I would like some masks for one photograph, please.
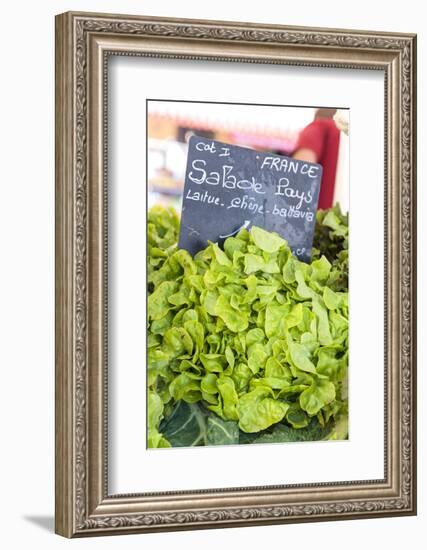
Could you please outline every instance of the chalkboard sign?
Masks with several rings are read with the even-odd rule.
[[[186,173],[182,207],[179,247],[187,250],[193,255],[205,247],[209,241],[221,243],[229,236],[237,234],[241,228],[249,228],[254,225],[276,232],[287,240],[292,251],[302,261],[310,261],[315,220],[322,173],[322,167],[316,164],[220,142],[193,135],[189,141]]]

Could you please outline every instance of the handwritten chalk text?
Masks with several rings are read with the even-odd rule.
[[[306,175],[311,178],[317,178],[319,175],[319,166],[314,164],[310,164],[285,157],[281,157],[265,156],[261,165],[261,169],[267,168],[279,172],[281,172]]]
[[[312,203],[313,197],[311,190],[305,191],[299,191],[295,189],[290,186],[290,182],[288,178],[282,177],[278,182],[276,186],[276,190],[275,195],[284,196],[291,198],[295,198],[299,200],[296,206],[297,209],[300,209],[303,203],[304,202],[308,204]]]
[[[208,172],[204,168],[207,164],[205,160],[201,159],[194,159],[191,165],[192,170],[188,173],[188,179],[194,183],[199,185],[206,184],[215,186],[219,185],[224,188],[229,189],[251,190],[260,194],[265,194],[265,191],[261,182],[257,182],[254,177],[247,179],[238,179],[233,173],[233,166],[223,165],[221,171],[212,171]]]

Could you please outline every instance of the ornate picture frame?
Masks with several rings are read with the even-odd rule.
[[[416,514],[416,115],[416,36],[408,34],[261,25],[235,22],[203,21],[69,12],[56,17],[56,510],[56,533],[68,537],[271,524],[280,523],[408,515]],[[106,298],[107,230],[106,220],[107,134],[107,58],[112,55],[174,58],[296,65],[302,67],[335,67],[383,71],[385,79],[384,101],[385,231],[385,375],[384,479],[208,490],[117,495],[108,493],[107,360],[108,355]]]

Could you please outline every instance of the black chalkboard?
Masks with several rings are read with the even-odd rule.
[[[241,228],[255,225],[277,233],[287,240],[294,254],[303,261],[310,262],[316,212],[322,172],[320,165],[220,142],[193,135],[189,141],[186,173],[182,207],[179,247],[187,250],[193,255],[205,247],[208,241],[222,243],[226,237],[236,234]]]

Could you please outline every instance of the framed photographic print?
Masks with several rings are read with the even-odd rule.
[[[56,17],[56,533],[68,537],[406,515],[416,514],[416,354],[415,295],[416,287],[415,180],[416,36],[409,34],[308,28],[69,12]]]

